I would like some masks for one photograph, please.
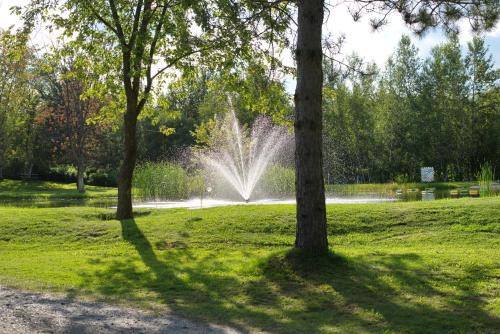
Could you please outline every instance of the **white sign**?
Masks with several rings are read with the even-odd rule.
[[[434,180],[434,168],[432,167],[422,167],[421,170],[421,181],[424,182],[433,182]]]

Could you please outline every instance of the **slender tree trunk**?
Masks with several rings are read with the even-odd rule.
[[[84,158],[79,158],[77,164],[77,189],[79,193],[85,193],[84,175],[85,171],[85,165],[83,159]]]
[[[298,34],[296,54],[297,66],[297,83],[295,95],[295,137],[296,151],[295,155],[296,173],[297,224],[295,248],[314,254],[322,254],[328,251],[324,186],[322,162],[322,84],[323,80],[322,65],[322,27],[324,11],[324,0],[298,0]]]
[[[119,171],[118,180],[118,194],[117,219],[121,220],[133,218],[132,203],[132,181],[137,155],[137,140],[136,136],[137,128],[137,114],[135,108],[129,106],[124,116],[124,133],[123,160]]]
[[[3,178],[3,166],[0,165],[0,180],[4,179]]]
[[[85,143],[87,126],[86,121],[86,114],[90,108],[88,102],[80,100],[80,95],[77,95],[77,99],[78,103],[76,103],[77,118],[76,137],[76,151],[78,152],[77,163],[77,189],[79,193],[85,193],[84,175],[85,173]],[[76,94],[80,93],[83,89],[81,82],[76,82]]]
[[[32,162],[28,162],[26,166],[26,170],[25,172],[26,178],[27,180],[31,180],[32,178],[33,164]]]

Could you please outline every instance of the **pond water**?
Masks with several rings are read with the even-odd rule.
[[[192,209],[214,207],[234,205],[264,205],[287,204],[295,204],[295,199],[261,199],[249,202],[214,199],[206,199],[200,200],[200,197],[185,201],[157,201],[138,203],[133,206],[136,208],[188,208]],[[344,198],[340,197],[330,197],[325,199],[327,204],[357,204],[378,203],[383,202],[394,201],[397,199],[391,198],[361,197]]]
[[[295,199],[261,199],[248,202],[231,200],[213,199],[206,198],[201,201],[199,197],[187,200],[169,201],[143,201],[134,203],[134,208],[157,208],[161,209],[176,208],[188,208],[193,209],[234,205],[261,205],[284,204],[295,204]],[[117,198],[97,199],[58,199],[54,198],[49,200],[0,200],[0,206],[27,207],[49,208],[62,207],[70,207],[83,206],[99,208],[116,208]],[[366,197],[330,197],[326,199],[326,204],[360,204],[393,201],[398,200],[394,198]]]
[[[460,189],[446,190],[437,190],[427,191],[425,190],[421,191],[417,189],[409,189],[404,191],[403,190],[399,190],[395,192],[395,196],[398,200],[403,201],[429,201],[450,198],[473,197],[480,197],[479,190]]]
[[[417,189],[407,189],[389,193],[370,193],[328,194],[326,200],[326,204],[362,204],[401,201],[422,201],[437,200],[445,198],[472,197],[477,197],[480,195],[474,192],[470,193],[468,189],[451,190],[435,190],[421,191]],[[233,205],[260,205],[283,204],[295,204],[295,200],[291,198],[279,199],[259,199],[251,201],[248,204],[243,201],[216,199],[210,199],[206,198],[201,201],[198,197],[189,200],[165,201],[137,201],[134,205],[135,208],[188,208],[192,209]],[[21,200],[19,199],[0,200],[0,206],[31,207],[47,208],[50,207],[62,207],[83,206],[99,208],[111,208],[116,207],[117,198],[109,197],[111,198],[91,199],[70,199],[52,198],[40,200],[26,199]]]

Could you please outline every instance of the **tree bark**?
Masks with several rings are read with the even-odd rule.
[[[83,157],[81,157],[78,159],[77,168],[77,189],[79,193],[85,193],[84,175],[85,171],[85,165],[83,161]]]
[[[319,255],[328,252],[325,199],[322,159],[322,84],[323,80],[322,65],[322,27],[324,12],[324,0],[299,0],[298,5],[298,33],[296,54],[297,68],[297,83],[295,95],[295,140],[296,150],[295,154],[296,174],[297,225],[295,247],[306,252]]]
[[[31,180],[32,179],[33,163],[31,162],[27,162],[25,173],[25,176],[27,180]]]
[[[137,155],[137,140],[136,136],[137,128],[137,113],[132,107],[128,107],[124,117],[124,135],[123,160],[119,171],[118,182],[118,194],[117,219],[121,220],[133,218],[132,199],[132,181]]]

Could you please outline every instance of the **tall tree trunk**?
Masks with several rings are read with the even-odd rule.
[[[324,0],[299,0],[298,5],[298,34],[296,54],[297,66],[297,83],[295,95],[295,140],[296,150],[295,154],[296,174],[297,224],[295,248],[314,254],[325,254],[328,250],[324,185],[322,162],[322,84],[323,80],[322,65],[322,27],[324,12]]]
[[[4,179],[3,178],[3,166],[0,165],[0,180]]]
[[[85,193],[84,175],[85,171],[85,165],[82,157],[79,157],[77,164],[77,189],[79,193]]]
[[[124,117],[124,133],[123,160],[120,169],[118,179],[118,194],[117,219],[121,220],[133,218],[132,203],[132,181],[137,155],[137,140],[136,136],[137,124],[137,114],[135,108],[128,107]]]

